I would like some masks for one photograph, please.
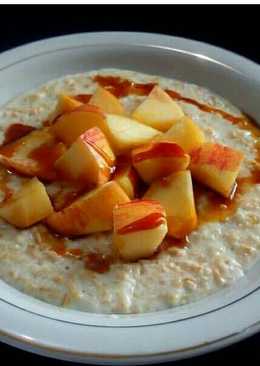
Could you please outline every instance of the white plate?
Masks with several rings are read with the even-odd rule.
[[[0,281],[0,339],[12,345],[41,354],[63,359],[89,363],[132,364],[174,360],[214,350],[242,339],[260,330],[259,304],[260,300],[260,262],[249,271],[247,276],[232,287],[221,291],[198,302],[165,311],[140,315],[108,315],[92,314],[62,309],[46,304],[21,293]],[[260,92],[260,67],[249,60],[224,50],[198,42],[168,36],[143,33],[106,32],[102,33],[77,34],[40,41],[11,50],[0,55],[0,106],[12,98],[49,80],[63,75],[107,67],[122,68],[186,80],[209,88],[226,98],[256,119],[260,119],[260,110],[258,101]]]

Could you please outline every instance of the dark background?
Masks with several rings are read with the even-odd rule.
[[[34,5],[36,6],[18,5],[5,6],[0,5],[0,52],[22,44],[49,37],[71,33],[97,31],[139,31],[161,33],[184,37],[206,42],[225,48],[249,58],[256,62],[260,63],[259,29],[259,19],[260,6],[231,5],[217,6],[212,5],[206,6],[195,5],[169,6],[148,5],[130,6],[126,5],[118,6],[109,5],[83,6],[76,5],[66,6],[57,5],[47,6]],[[235,362],[252,362],[256,364],[260,362],[260,352],[258,351],[260,343],[260,334],[217,352],[187,360],[176,362],[175,366],[192,366],[218,365],[222,362],[233,364]],[[42,366],[45,365],[64,366],[71,365],[67,362],[58,361],[34,355],[21,351],[0,343],[0,364],[5,357],[10,363]]]

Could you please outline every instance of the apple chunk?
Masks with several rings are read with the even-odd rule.
[[[215,143],[205,143],[199,148],[191,152],[191,170],[192,174],[197,180],[223,195],[223,196],[227,197],[231,194],[243,160],[243,154],[240,152],[229,147]]]
[[[103,157],[107,162],[107,163],[111,165],[114,164],[116,158],[106,137],[101,130],[97,127],[93,127],[85,132],[84,134],[84,138],[87,142],[89,144],[97,150]]]
[[[111,93],[104,88],[99,86],[96,91],[92,96],[89,101],[89,104],[91,104],[99,107],[103,112],[108,113],[120,115],[124,115],[125,114],[124,109],[121,103],[118,98],[117,98]]]
[[[181,170],[185,170],[189,165],[190,159],[189,155],[185,153],[181,147],[177,144],[165,141],[159,142],[153,142],[149,144],[139,148],[134,149],[132,152],[132,158],[133,164],[135,168],[141,177],[146,183],[150,183],[154,180],[168,175],[175,171]]]
[[[122,204],[115,206],[113,213],[114,223],[114,228],[113,243],[120,256],[125,260],[132,261],[151,256],[160,245],[167,233],[167,224],[164,210],[160,203],[152,200],[137,200],[131,202]]]
[[[121,116],[110,114],[106,114],[107,128],[107,136],[114,150],[117,154],[125,152],[144,144],[152,140],[156,136],[160,134],[160,132],[150,127],[137,122],[135,120]]]
[[[113,209],[115,205],[122,203],[128,202],[129,198],[117,183],[113,181],[111,181],[83,195],[63,210],[55,213],[48,217],[46,221],[49,227],[60,234],[70,236],[78,236],[98,232],[111,230],[113,226]]]
[[[154,182],[153,183],[145,194],[145,198],[150,199],[158,200],[165,209],[166,211],[168,227],[168,234],[173,237],[180,238],[184,237],[192,231],[197,226],[197,216],[195,208],[193,189],[190,171],[186,170],[186,171],[175,172],[169,176]]]
[[[77,139],[70,147],[55,163],[55,167],[60,177],[66,180],[77,182],[87,186],[100,185],[108,181],[111,173],[111,169],[115,158],[105,137],[99,128],[93,128],[80,135]]]
[[[136,109],[133,113],[132,117],[140,122],[150,126],[161,131],[167,131],[171,127],[174,122],[184,116],[184,114],[182,110],[176,102],[162,89],[156,85],[148,96]]]
[[[83,104],[72,97],[71,97],[65,94],[60,94],[58,98],[58,101],[55,109],[51,116],[48,118],[53,121],[57,116],[70,112],[79,107]]]
[[[183,148],[186,153],[190,153],[193,150],[200,147],[205,141],[205,137],[203,132],[200,128],[191,118],[184,116],[184,117],[174,122],[172,126],[168,131],[158,138],[158,140],[165,140],[170,141],[176,143]]]
[[[63,143],[58,143],[53,135],[49,131],[48,129],[43,129],[41,130],[36,130],[21,138],[12,143],[0,147],[0,163],[8,169],[13,170],[21,174],[32,177],[36,176],[46,180],[54,180],[57,178],[54,166],[55,161],[64,153],[66,149]]]
[[[118,168],[114,175],[113,180],[115,180],[126,193],[130,199],[134,198],[137,192],[138,184],[138,175],[130,164]]]
[[[22,186],[20,190],[15,193],[10,199],[0,206],[0,217],[2,218],[11,224],[19,228],[26,228],[42,220],[47,217],[53,213],[53,209],[49,198],[44,186],[37,178],[33,178]]]
[[[55,123],[51,128],[52,132],[62,141],[67,145],[71,145],[78,137],[89,129],[93,127],[99,127],[104,133],[107,129],[105,116],[101,110],[98,107],[86,104],[79,107],[68,113],[66,113],[60,116]]]
[[[72,144],[80,135],[90,128],[97,127],[104,133],[115,152],[118,153],[131,149],[134,147],[139,146],[149,141],[160,133],[160,132],[152,128],[139,123],[131,119],[122,116],[111,114],[104,115],[101,109],[96,106],[85,104],[69,113],[67,113],[58,118],[56,123],[51,128],[52,132],[63,142],[68,145]]]

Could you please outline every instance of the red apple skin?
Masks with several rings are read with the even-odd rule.
[[[141,177],[146,183],[150,183],[155,180],[171,174],[171,173],[175,171],[184,170],[188,167],[190,160],[189,155],[185,153],[183,149],[178,145],[174,143],[166,141],[157,141],[149,144],[144,147],[136,149],[132,151],[132,158],[133,164],[135,168]]]
[[[240,165],[243,158],[243,154],[227,146],[221,145],[216,143],[212,144],[213,143],[208,143],[203,145],[199,148],[191,152],[191,164],[194,165],[200,164],[201,165],[205,164],[209,165],[213,165],[219,170],[228,170],[233,171],[237,169]]]
[[[107,161],[111,162],[111,159],[104,149],[100,148],[107,140],[97,140],[96,143],[89,141],[88,130],[87,133],[82,134],[77,139],[55,163],[55,167],[60,179],[83,185],[89,189],[93,187],[101,185],[105,183],[109,180],[112,170],[112,166],[109,165]],[[109,145],[105,146],[109,149]],[[102,134],[100,130],[100,134]]]
[[[229,147],[215,143],[205,143],[199,148],[192,151],[190,168],[193,176],[196,180],[216,191],[225,197],[229,197],[233,190],[237,176],[238,176],[243,159],[243,154],[239,151],[233,149]]]
[[[120,203],[128,202],[129,198],[117,183],[113,181],[111,181],[81,196],[70,205],[58,212],[56,212],[47,218],[46,223],[50,228],[59,234],[71,237],[85,235],[97,232],[108,231],[113,228],[113,208]]]
[[[137,173],[131,164],[131,157],[128,155],[122,155],[117,157],[115,169],[112,179],[116,181],[126,193],[130,199],[133,199],[138,195],[141,182]]]
[[[102,131],[97,127],[92,127],[94,128],[89,129],[79,137],[86,143],[89,144],[105,159],[109,166],[113,166],[115,162],[115,156],[112,150],[108,141]]]
[[[159,202],[152,200],[142,200],[135,200],[125,204],[120,204],[114,207],[113,215],[114,229],[113,242],[115,250],[124,261],[133,261],[152,256],[161,244],[167,232],[167,226],[165,210],[160,204]]]
[[[70,112],[65,114],[61,115],[51,127],[51,132],[59,139],[69,146],[81,135],[89,129],[95,127],[99,127],[105,134],[106,126],[106,118],[104,114],[101,109],[95,106],[88,104],[84,104]]]

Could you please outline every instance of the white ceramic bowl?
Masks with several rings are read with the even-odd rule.
[[[132,364],[174,360],[214,350],[234,342],[252,334],[260,329],[259,303],[260,299],[260,262],[249,271],[247,276],[230,288],[224,289],[198,302],[159,312],[140,315],[109,315],[93,314],[59,308],[39,301],[21,293],[0,281],[0,339],[12,345],[41,354],[63,359],[89,363]],[[13,49],[0,55],[0,106],[20,94],[52,79],[68,74],[108,67],[127,69],[185,80],[206,87],[219,94],[256,119],[260,120],[260,111],[258,100],[260,92],[260,67],[249,60],[222,49],[198,42],[168,36],[144,33],[106,32],[100,33],[78,34],[44,40]]]

